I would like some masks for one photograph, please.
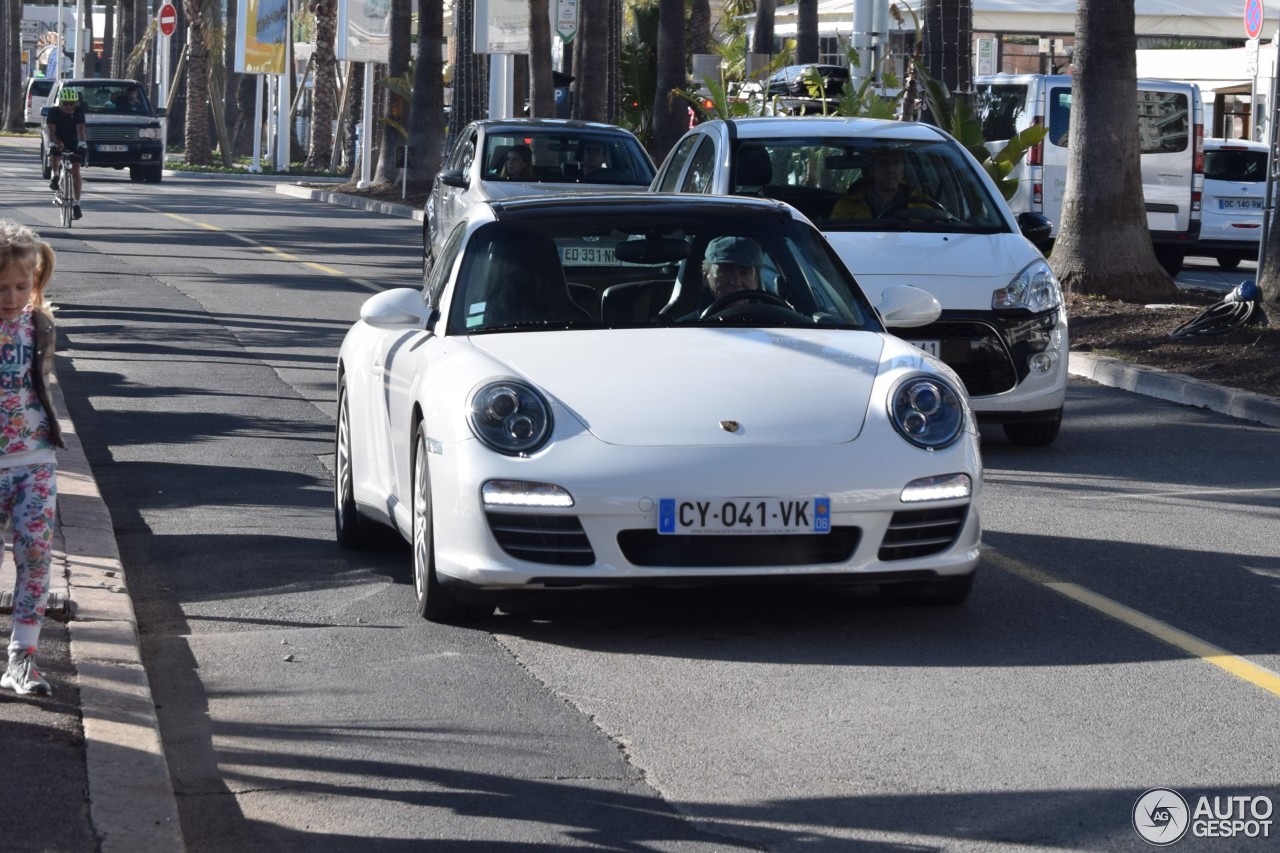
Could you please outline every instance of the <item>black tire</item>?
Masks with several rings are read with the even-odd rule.
[[[1182,268],[1185,257],[1185,250],[1173,248],[1161,247],[1157,247],[1155,250],[1156,257],[1162,268],[1171,276],[1176,276]]]
[[[129,173],[130,181],[135,182],[142,182],[144,179],[144,174],[143,167],[137,166],[129,166]]]
[[[493,614],[494,605],[460,601],[454,592],[439,582],[434,565],[434,530],[429,468],[424,427],[420,423],[416,431],[413,459],[412,506],[412,542],[414,586],[418,613],[428,621],[447,624],[465,623],[485,618]]]
[[[42,154],[42,176],[45,181],[48,181],[52,176],[52,170],[49,158],[48,158],[47,154]]]
[[[963,576],[947,577],[926,581],[914,581],[898,584],[884,585],[881,593],[895,604],[910,606],[957,606],[963,604],[970,597],[976,573],[976,571]]]
[[[1003,430],[1008,440],[1014,445],[1028,447],[1044,447],[1053,443],[1059,433],[1062,419],[1062,412],[1060,408],[1054,418],[1047,420],[1010,423],[1003,424]]]
[[[1241,264],[1241,259],[1236,256],[1230,256],[1223,255],[1215,257],[1219,268],[1225,270],[1234,270]]]
[[[162,182],[163,176],[163,165],[155,165],[143,167],[144,180],[149,183],[158,183]]]
[[[354,476],[351,461],[351,438],[349,405],[346,383],[344,378],[339,387],[338,413],[335,434],[334,507],[335,517],[335,534],[338,544],[345,549],[360,550],[370,547],[373,539],[370,522],[360,517],[354,497]]]

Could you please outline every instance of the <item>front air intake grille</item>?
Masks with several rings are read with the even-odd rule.
[[[618,544],[627,561],[634,565],[650,567],[712,568],[784,566],[845,563],[850,559],[859,542],[861,531],[859,527],[833,527],[830,533],[819,535],[776,535],[710,536],[662,535],[653,530],[626,530],[618,533]]]
[[[125,126],[90,126],[86,128],[88,139],[94,142],[126,142],[135,141],[139,138],[138,128]]]
[[[997,329],[985,323],[977,322],[941,320],[927,326],[911,329],[908,337],[912,340],[938,339],[941,359],[958,374],[970,396],[985,396],[1006,392],[1016,387],[1019,377],[1009,352]]]
[[[492,534],[502,549],[512,557],[531,562],[556,565],[585,566],[595,563],[594,553],[577,517],[572,516],[487,512],[486,517]]]
[[[967,515],[968,505],[954,507],[899,511],[894,513],[881,544],[879,552],[879,559],[886,562],[913,558],[936,554],[950,547],[958,537]]]

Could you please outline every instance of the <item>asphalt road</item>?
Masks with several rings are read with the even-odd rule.
[[[1172,787],[1194,806],[1199,796],[1280,798],[1276,617],[1280,616],[1280,473],[1274,465],[1278,430],[1074,381],[1062,436],[1051,450],[1025,450],[986,435],[985,564],[971,602],[958,609],[894,608],[867,594],[804,590],[556,596],[466,630],[417,620],[404,547],[351,555],[331,542],[332,355],[368,293],[418,281],[418,223],[286,198],[257,182],[185,178],[151,186],[90,172],[83,222],[62,233],[37,182],[10,182],[20,154],[0,145],[1,213],[35,224],[56,245],[63,390],[112,516],[137,616],[188,850],[771,850],[1146,850],[1133,827],[1134,802],[1150,787]],[[1187,837],[1178,849],[1263,850],[1275,840]]]

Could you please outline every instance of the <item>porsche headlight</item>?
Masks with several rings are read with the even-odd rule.
[[[543,445],[551,433],[552,424],[549,406],[539,393],[520,381],[508,380],[489,383],[481,387],[473,394],[469,411],[469,424],[476,437],[493,450],[508,455],[519,455],[531,453]]]
[[[940,449],[953,443],[961,433],[965,424],[965,406],[959,393],[946,382],[936,376],[917,376],[905,380],[891,394],[890,417],[895,428],[908,442],[927,449]]]
[[[992,308],[996,310],[1022,308],[1038,313],[1059,307],[1063,301],[1061,288],[1047,262],[1042,259],[1037,259],[1021,271],[1009,284],[993,293]]]

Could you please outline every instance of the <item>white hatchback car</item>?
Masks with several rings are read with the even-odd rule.
[[[787,202],[801,211],[822,231],[874,302],[889,284],[913,285],[934,294],[943,308],[940,320],[903,336],[948,364],[962,378],[980,421],[1001,424],[1010,442],[1027,446],[1048,446],[1059,432],[1067,382],[1068,351],[1067,322],[1061,290],[1046,260],[1033,242],[1047,238],[1052,225],[1037,213],[1015,217],[982,167],[954,138],[936,127],[917,123],[834,117],[770,117],[705,122],[686,134],[669,153],[653,183],[652,190],[769,197]],[[898,159],[903,197],[886,207],[854,213],[876,158]]]
[[[885,332],[885,325],[927,325],[940,313],[936,300],[915,287],[886,286],[873,306],[821,235],[793,209],[776,201],[643,194],[528,196],[474,204],[450,235],[421,289],[394,289],[370,297],[341,345],[337,367],[335,522],[340,545],[361,546],[375,521],[390,525],[411,542],[418,611],[436,622],[491,614],[497,594],[573,587],[706,585],[776,582],[881,586],[890,598],[933,604],[959,604],[968,596],[979,559],[981,468],[977,429],[958,378],[942,362]]]
[[[1191,253],[1215,258],[1222,269],[1235,269],[1242,260],[1256,260],[1258,255],[1266,193],[1266,174],[1268,146],[1263,143],[1242,140],[1204,139],[1204,183],[1201,231],[1199,241]]]

